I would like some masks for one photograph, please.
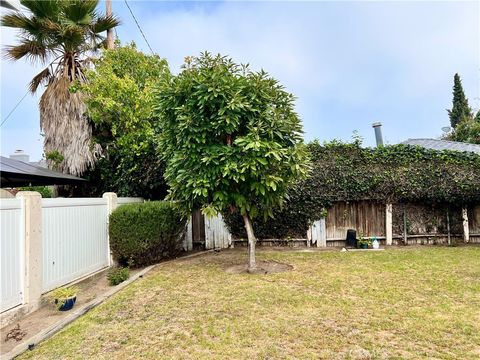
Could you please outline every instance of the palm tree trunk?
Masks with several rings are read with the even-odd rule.
[[[256,268],[255,249],[256,239],[254,233],[251,219],[248,213],[247,213],[243,215],[246,231],[247,231],[248,245],[248,272],[250,273],[255,272]]]

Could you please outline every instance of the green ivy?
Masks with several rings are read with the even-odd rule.
[[[308,145],[313,165],[313,170],[308,179],[297,184],[289,193],[289,199],[281,210],[274,212],[274,219],[266,221],[257,218],[254,224],[258,238],[305,238],[306,230],[311,223],[321,217],[323,209],[328,209],[334,202],[341,201],[370,200],[379,202],[443,204],[450,206],[480,202],[480,156],[473,153],[446,151],[437,151],[406,145],[394,145],[375,148],[362,148],[360,141],[345,143],[335,141],[323,144],[316,141]],[[240,216],[226,211],[223,214],[227,225],[234,236],[241,238],[246,236]]]

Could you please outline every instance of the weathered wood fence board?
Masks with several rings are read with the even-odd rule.
[[[326,224],[326,220],[327,219],[323,218],[314,222],[312,225],[309,230],[310,235],[312,244],[317,246],[318,247],[323,247],[327,246],[327,237]]]
[[[334,204],[327,212],[326,225],[327,240],[345,240],[348,229],[356,229],[357,235],[385,237],[385,205],[380,203],[365,201],[359,201],[357,202],[339,202]]]
[[[439,205],[435,206],[423,204],[393,204],[393,234],[397,237],[403,237],[406,226],[407,236],[418,235],[446,235],[449,227],[451,234],[461,235],[463,231],[462,209],[460,207],[456,208],[448,208],[444,205]]]
[[[232,243],[232,238],[230,233],[223,220],[222,216],[220,214],[216,217],[205,217],[205,248],[210,249],[229,248]]]
[[[480,205],[476,205],[478,206],[473,206],[469,207],[468,212],[469,228],[471,236],[472,235],[480,235]]]

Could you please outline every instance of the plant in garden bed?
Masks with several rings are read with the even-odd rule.
[[[70,286],[68,287],[61,287],[56,289],[49,294],[49,298],[53,300],[56,305],[58,310],[62,311],[66,311],[71,309],[74,305],[76,301],[76,297],[79,291],[78,287],[74,286]]]
[[[117,285],[128,279],[130,275],[130,271],[128,267],[113,267],[108,271],[107,278],[108,280],[110,285],[113,286]]]
[[[363,236],[361,233],[357,242],[358,246],[363,249],[368,249],[372,244],[372,240],[368,238],[363,237]]]

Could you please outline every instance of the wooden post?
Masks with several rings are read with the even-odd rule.
[[[386,238],[386,245],[392,245],[393,241],[393,224],[392,219],[393,207],[391,203],[387,203],[386,206],[386,219],[385,224],[386,230],[385,228]]]
[[[403,213],[403,217],[404,227],[403,226],[404,245],[407,245],[407,217],[406,208],[404,207]]]
[[[107,30],[107,49],[114,49],[113,28],[112,30],[111,28]],[[111,0],[106,0],[106,15],[108,16],[112,16],[112,4]]]
[[[326,217],[325,219],[324,217],[320,219],[318,223],[318,232],[317,247],[327,247],[327,241],[326,222]]]
[[[451,245],[451,240],[450,225],[450,221],[449,210],[447,209],[446,215],[447,223],[448,241],[448,245]]]
[[[466,206],[465,205],[462,209],[463,228],[463,232],[464,242],[467,243],[469,242],[469,227],[468,210]]]

